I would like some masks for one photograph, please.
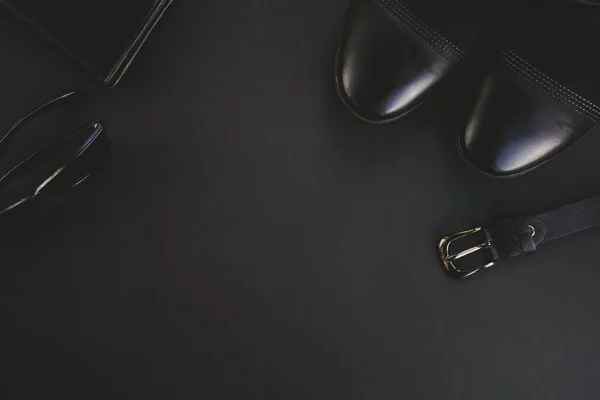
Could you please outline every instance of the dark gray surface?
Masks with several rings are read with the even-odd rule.
[[[35,393],[62,395],[66,398],[357,399],[593,399],[599,396],[600,272],[597,255],[600,232],[595,231],[542,247],[539,254],[507,264],[467,282],[451,282],[441,270],[435,249],[438,236],[505,214],[536,211],[597,193],[600,187],[599,135],[590,135],[567,153],[529,176],[509,181],[493,181],[466,168],[455,155],[452,128],[434,117],[444,110],[444,100],[431,103],[403,121],[385,126],[369,126],[356,121],[337,100],[332,81],[332,62],[347,0],[288,2],[258,1],[178,1],[170,11],[117,91],[100,96],[90,109],[108,125],[115,149],[113,161],[102,177],[73,195],[66,210],[43,221],[43,228],[31,239],[3,245],[1,291],[1,387],[6,399],[32,398]],[[70,89],[91,86],[85,75],[6,15],[0,15],[1,126],[6,130],[13,120],[33,106]],[[448,93],[447,103],[461,93]]]

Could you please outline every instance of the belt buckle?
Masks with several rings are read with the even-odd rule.
[[[455,241],[477,233],[482,231],[482,227],[476,228],[457,233],[444,237],[439,244],[439,249],[443,264],[446,270],[451,277],[458,279],[466,278],[478,272],[483,269],[489,268],[495,264],[493,261],[484,265],[477,266],[466,268],[459,268],[455,265],[455,261],[474,253],[488,249],[492,247],[492,241],[488,240],[480,244],[465,250],[455,253],[450,254],[450,247]]]

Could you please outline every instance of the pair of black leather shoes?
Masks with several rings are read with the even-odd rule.
[[[597,45],[600,34],[600,0],[461,0],[352,0],[341,40],[336,63],[336,84],[344,102],[360,119],[377,123],[389,122],[401,117],[415,108],[456,70],[465,66],[473,52],[485,52],[488,57],[480,57],[478,88],[473,108],[457,138],[459,152],[466,161],[484,173],[496,177],[508,177],[523,174],[539,166],[571,145],[600,122],[600,49]]]

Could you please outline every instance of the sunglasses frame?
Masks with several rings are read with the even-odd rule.
[[[76,163],[91,152],[93,148],[105,144],[107,153],[110,146],[104,125],[99,120],[93,120],[73,131],[71,135],[61,138],[31,154],[0,178],[0,191],[10,183],[18,179],[21,172],[31,167],[35,167],[36,160],[60,145],[72,140],[76,134],[81,134],[82,129],[90,129],[91,133],[82,145],[76,150],[72,156],[38,185],[31,195],[27,196],[0,210],[0,217],[34,202],[43,196],[49,188],[69,171],[76,166]],[[39,107],[16,122],[0,141],[0,157],[5,155],[17,134],[26,124],[37,117],[52,111],[62,106],[67,102],[73,99],[75,92],[70,92],[51,101]],[[89,167],[74,182],[68,184],[68,188],[76,187],[88,178],[92,173],[93,167]]]

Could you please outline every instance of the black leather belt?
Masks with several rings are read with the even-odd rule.
[[[547,242],[600,226],[600,196],[594,196],[565,206],[531,216],[502,219],[482,227],[472,229],[447,236],[442,239],[439,245],[439,249],[443,264],[449,275],[454,278],[461,279],[472,275],[479,271],[490,267],[504,260],[518,257],[535,252],[539,246]],[[476,243],[469,245],[465,247],[465,242]]]

